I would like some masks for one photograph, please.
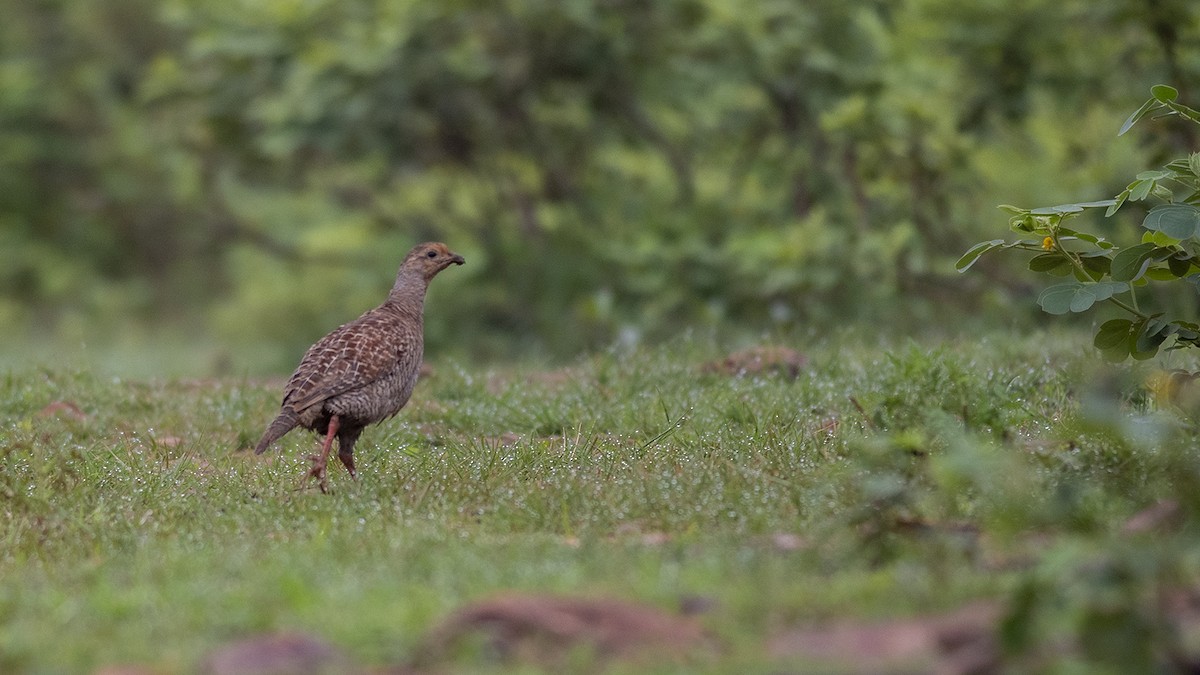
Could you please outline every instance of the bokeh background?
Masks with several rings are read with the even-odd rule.
[[[287,371],[313,339],[382,300],[402,255],[419,240],[443,239],[469,261],[439,277],[428,298],[429,349],[470,359],[563,358],[616,343],[655,342],[694,329],[729,335],[816,335],[836,330],[896,334],[962,330],[966,324],[1022,326],[1044,321],[1032,301],[1039,280],[1019,273],[1020,261],[986,260],[964,276],[952,264],[970,243],[1007,234],[1000,202],[1034,206],[1114,196],[1139,171],[1200,146],[1192,124],[1144,123],[1118,140],[1118,127],[1160,81],[1179,87],[1184,103],[1200,104],[1200,4],[1192,0],[813,0],[801,1],[685,0],[6,0],[0,28],[0,341],[4,363],[83,358],[149,372],[254,374]],[[1138,213],[1131,209],[1097,226],[1119,242],[1137,237]]]

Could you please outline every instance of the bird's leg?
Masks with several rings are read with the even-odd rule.
[[[362,428],[352,423],[352,424],[341,427],[338,436],[339,454],[339,458],[352,477],[356,477],[356,468],[354,463],[353,454],[354,445],[362,431]]]
[[[329,422],[326,436],[322,446],[321,454],[309,457],[313,464],[308,475],[310,477],[318,479],[318,486],[323,494],[327,492],[326,479],[326,473],[327,459],[331,449],[333,440],[337,433],[340,422],[338,415],[332,415]]]
[[[345,452],[339,451],[339,458],[346,468],[352,477],[356,478],[356,470],[352,452]]]

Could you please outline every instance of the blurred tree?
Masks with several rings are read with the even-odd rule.
[[[471,335],[471,349],[494,351],[547,347],[564,354],[623,335],[663,335],[688,324],[782,325],[872,317],[921,322],[946,302],[967,302],[996,288],[946,289],[956,253],[995,224],[995,202],[1040,203],[1116,191],[1141,150],[1098,150],[1150,82],[1171,80],[1185,90],[1200,71],[1200,9],[1185,0],[1028,0],[964,4],[950,0],[878,0],[860,3],[708,0],[516,0],[480,1],[290,0],[220,3],[191,0],[13,0],[0,29],[0,241],[11,262],[0,267],[0,318],[58,324],[67,319],[150,322],[200,316],[228,340],[270,340],[292,351],[377,300],[401,254],[417,239],[444,238],[466,253],[470,264],[433,294],[455,298],[431,319],[429,341],[449,340],[449,323]],[[1064,179],[1053,174],[1067,165],[1095,167]],[[1164,137],[1161,147],[1195,140]]]

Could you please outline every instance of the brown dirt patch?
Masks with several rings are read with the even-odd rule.
[[[713,641],[702,627],[692,619],[668,613],[654,607],[619,600],[509,594],[473,603],[456,611],[429,633],[418,653],[418,663],[424,667],[444,662],[466,641],[482,639],[487,652],[498,660],[534,663],[544,667],[563,665],[580,653],[599,660],[649,657],[679,659],[712,650]]]
[[[298,633],[256,636],[226,644],[216,649],[203,659],[199,672],[204,675],[276,675],[293,674],[302,675],[347,672],[355,672],[350,662],[334,647],[318,638]]]
[[[1000,661],[1000,648],[996,641],[994,628],[1001,615],[1001,607],[992,603],[976,603],[947,614],[870,623],[839,622],[831,625],[786,630],[768,639],[766,649],[771,656],[781,661],[802,662],[810,668],[819,664],[835,672],[922,672],[947,674],[992,672]]]
[[[83,421],[89,418],[77,404],[71,401],[54,401],[41,409],[36,415],[43,418],[52,417],[67,418],[78,421]]]
[[[763,345],[732,353],[721,360],[705,364],[702,369],[705,372],[715,373],[731,376],[770,374],[778,375],[795,379],[807,364],[807,357],[787,347]]]

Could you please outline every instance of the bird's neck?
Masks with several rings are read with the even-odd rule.
[[[424,300],[428,286],[428,282],[421,274],[402,271],[399,274],[384,306],[392,311],[419,319],[422,317]]]

